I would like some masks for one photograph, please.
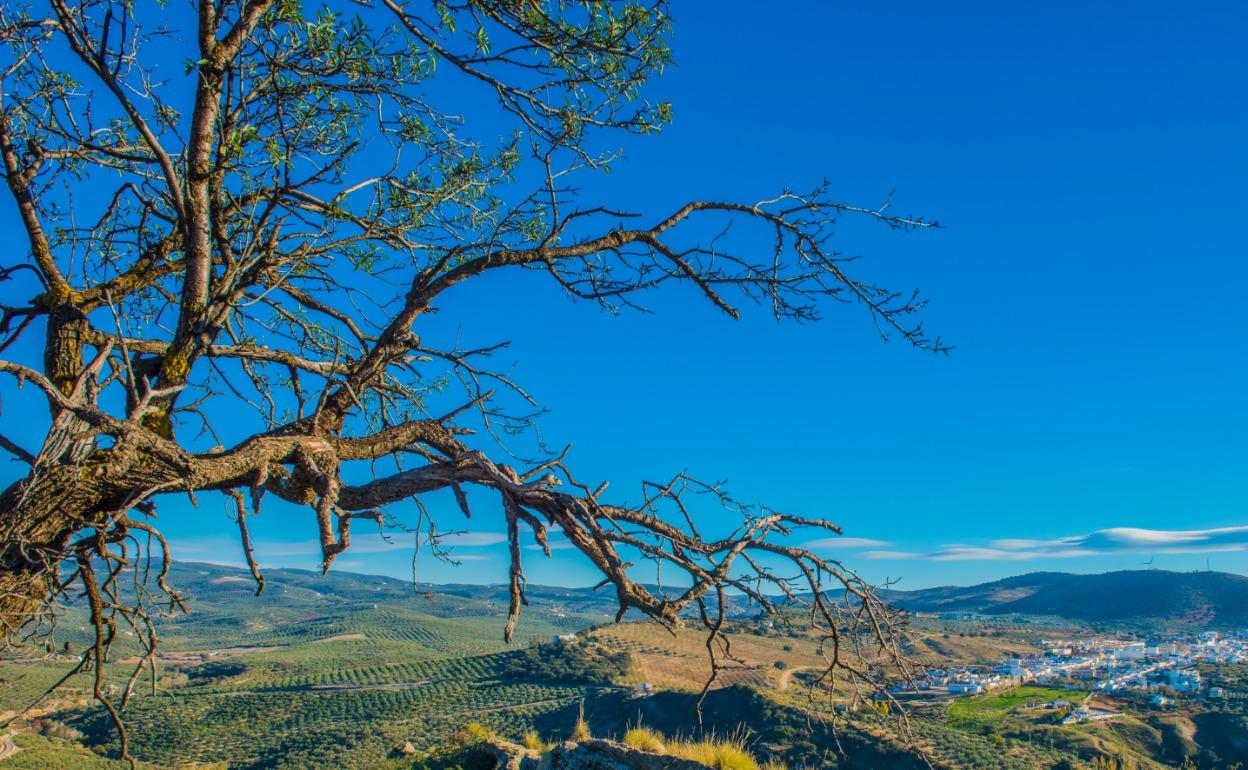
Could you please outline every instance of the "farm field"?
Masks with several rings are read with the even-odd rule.
[[[174,565],[171,582],[190,597],[191,615],[162,621],[156,693],[145,676],[125,713],[133,752],[147,767],[249,768],[390,768],[410,765],[395,748],[429,748],[473,721],[519,739],[539,717],[598,696],[603,686],[517,681],[502,671],[534,638],[546,639],[587,626],[596,616],[538,599],[521,620],[514,645],[502,642],[505,608],[489,596],[413,593],[410,583],[348,574],[322,581],[305,572],[275,571],[264,594],[254,598],[254,585],[231,570],[205,565]],[[14,752],[0,769],[111,770],[117,746],[111,722],[102,708],[88,702],[93,675],[86,671],[68,679],[23,718],[36,726],[16,731]],[[75,658],[30,648],[20,660],[0,661],[0,713],[10,716],[28,706],[72,668]],[[105,690],[116,693],[132,672],[139,646],[123,637],[105,671]],[[72,649],[87,639],[85,617],[71,606],[47,645],[59,653],[67,641]]]
[[[978,697],[956,699],[949,706],[949,714],[954,722],[961,725],[987,726],[999,723],[1006,715],[1022,707],[1040,707],[1044,704],[1051,704],[1056,701],[1066,701],[1077,705],[1087,698],[1088,693],[1063,689],[1033,686],[1020,686],[1001,692]]]
[[[746,734],[755,755],[800,767],[812,757],[837,770],[918,770],[929,765],[940,770],[1102,770],[1090,762],[1100,756],[1131,762],[1136,770],[1162,770],[1191,756],[1235,756],[1244,717],[1237,712],[1133,713],[1107,723],[1059,726],[1059,709],[1032,707],[1055,700],[1080,701],[1087,693],[1027,686],[978,698],[916,700],[905,724],[843,694],[834,697],[806,686],[825,663],[816,638],[800,629],[741,614],[727,626],[732,649],[742,663],[724,669],[698,713],[697,696],[709,673],[704,637],[693,627],[669,633],[651,623],[604,624],[607,606],[593,593],[537,588],[510,645],[500,639],[506,611],[496,590],[478,586],[416,593],[400,581],[349,575],[318,576],[279,570],[261,598],[236,572],[205,565],[180,565],[173,575],[194,600],[191,616],[163,620],[156,692],[145,681],[126,710],[132,749],[142,770],[428,770],[425,753],[455,742],[469,724],[518,742],[532,731],[545,740],[566,740],[582,715],[596,736],[617,738],[638,724],[661,726],[666,735]],[[115,733],[104,709],[90,702],[91,674],[73,676],[11,728],[12,753],[0,758],[0,770],[122,770]],[[923,664],[979,665],[1035,648],[1035,628],[928,622],[913,627],[906,641],[912,656]],[[12,716],[56,682],[74,663],[62,646],[85,635],[81,616],[72,606],[59,625],[51,648],[27,649],[23,658],[0,661],[0,711]],[[105,688],[115,693],[132,671],[135,646],[123,638],[119,653],[104,671]],[[637,698],[642,683],[651,684],[653,695]],[[1221,672],[1228,686],[1242,672]],[[1197,770],[1226,770],[1206,761]],[[571,634],[577,638],[565,644],[551,638]],[[1230,698],[1226,710],[1243,706]]]

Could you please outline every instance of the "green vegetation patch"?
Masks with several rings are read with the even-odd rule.
[[[6,770],[130,770],[129,763],[103,757],[79,745],[62,740],[29,733],[18,733],[13,739],[18,750],[6,759],[1,766]],[[138,765],[139,770],[159,770],[156,766],[141,761]],[[197,770],[219,770],[211,766],[202,766]]]
[[[620,681],[627,675],[631,662],[631,657],[628,652],[610,649],[591,640],[572,644],[536,643],[525,650],[511,655],[501,670],[505,677],[515,681],[608,685]]]
[[[1020,686],[1000,693],[978,697],[958,699],[951,703],[948,710],[951,719],[960,726],[974,725],[979,726],[997,724],[1009,713],[1022,706],[1046,703],[1062,700],[1077,704],[1087,697],[1087,693],[1039,686]]]

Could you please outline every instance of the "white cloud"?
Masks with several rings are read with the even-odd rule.
[[[901,560],[916,559],[923,558],[925,554],[911,552],[888,550],[871,550],[863,553],[862,556],[868,559],[879,560],[887,560],[892,559]]]
[[[451,533],[440,537],[440,541],[443,546],[474,547],[495,545],[506,541],[506,534],[499,532],[463,532],[461,533]]]
[[[1076,536],[1074,537],[1060,538],[1048,540],[1018,539],[1005,539],[995,540],[990,543],[991,547],[1009,550],[1023,550],[1057,548],[1076,545],[1084,538]]]
[[[864,558],[881,560],[898,559],[921,559],[935,561],[1028,561],[1038,559],[1055,559],[1078,558],[1125,552],[1173,554],[1248,551],[1248,525],[1200,530],[1158,530],[1123,527],[1098,530],[1091,533],[1043,540],[1031,539],[1003,539],[991,541],[987,547],[961,544],[947,544],[928,552],[874,550],[863,553]]]
[[[1154,547],[1185,545],[1225,545],[1248,546],[1248,526],[1239,526],[1201,530],[1175,530],[1171,531],[1134,528],[1114,528],[1101,530],[1088,537],[1090,540],[1123,546]]]
[[[842,537],[838,536],[817,539],[804,543],[803,546],[808,549],[834,549],[879,548],[891,545],[886,541],[860,537]]]

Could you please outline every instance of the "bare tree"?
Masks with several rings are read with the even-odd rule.
[[[471,349],[431,345],[436,330],[473,324],[432,314],[445,291],[490,273],[535,269],[573,299],[625,311],[665,284],[686,284],[733,319],[749,304],[780,319],[815,320],[830,301],[862,307],[882,333],[927,350],[944,350],[912,317],[922,302],[854,277],[830,238],[838,217],[861,216],[898,230],[933,226],[924,220],[836,203],[822,186],[805,195],[789,191],[755,202],[693,200],[653,220],[579,198],[573,180],[607,167],[612,135],[655,133],[669,118],[668,104],[647,102],[642,88],[669,62],[670,18],[667,3],[552,0],[435,0],[425,3],[265,0],[204,0],[158,8],[116,0],[34,0],[0,7],[0,147],[12,209],[23,225],[27,255],[4,257],[0,372],[43,393],[51,418],[41,447],[0,436],[0,445],[30,469],[0,495],[0,634],[9,639],[35,627],[60,597],[84,595],[98,633],[81,666],[98,669],[120,624],[130,624],[154,652],[150,602],[121,593],[118,576],[141,565],[145,542],[155,544],[165,602],[181,604],[164,580],[170,553],[150,514],[160,495],[222,493],[235,505],[242,549],[259,580],[246,523],[269,494],[313,509],[325,570],[350,544],[351,526],[360,519],[437,534],[421,497],[448,489],[468,517],[468,487],[492,491],[511,546],[509,639],[525,599],[521,533],[543,544],[557,530],[601,571],[623,614],[631,608],[671,626],[692,620],[706,627],[713,660],[722,660],[726,592],[742,593],[770,611],[780,596],[805,603],[828,645],[829,675],[878,684],[880,651],[896,650],[887,610],[854,571],[781,538],[800,528],[840,531],[830,522],[737,503],[719,487],[684,476],[645,485],[633,505],[616,502],[572,473],[564,450],[525,461],[498,454],[496,438],[526,427],[534,410],[530,396],[489,360],[506,342]],[[702,537],[691,510],[716,505],[739,523],[726,537]],[[683,576],[656,593],[635,577],[644,562]],[[403,522],[386,507],[414,499],[420,520]],[[458,403],[435,412],[448,384],[464,386]],[[756,252],[738,232],[759,229],[770,246]],[[43,356],[23,359],[34,336]]]

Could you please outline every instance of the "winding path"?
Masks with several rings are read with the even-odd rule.
[[[804,665],[806,666],[794,666],[781,671],[778,683],[778,690],[785,691],[788,687],[793,674],[807,670],[818,669],[818,666]]]
[[[13,733],[8,733],[0,737],[0,762],[21,750],[13,741]]]

